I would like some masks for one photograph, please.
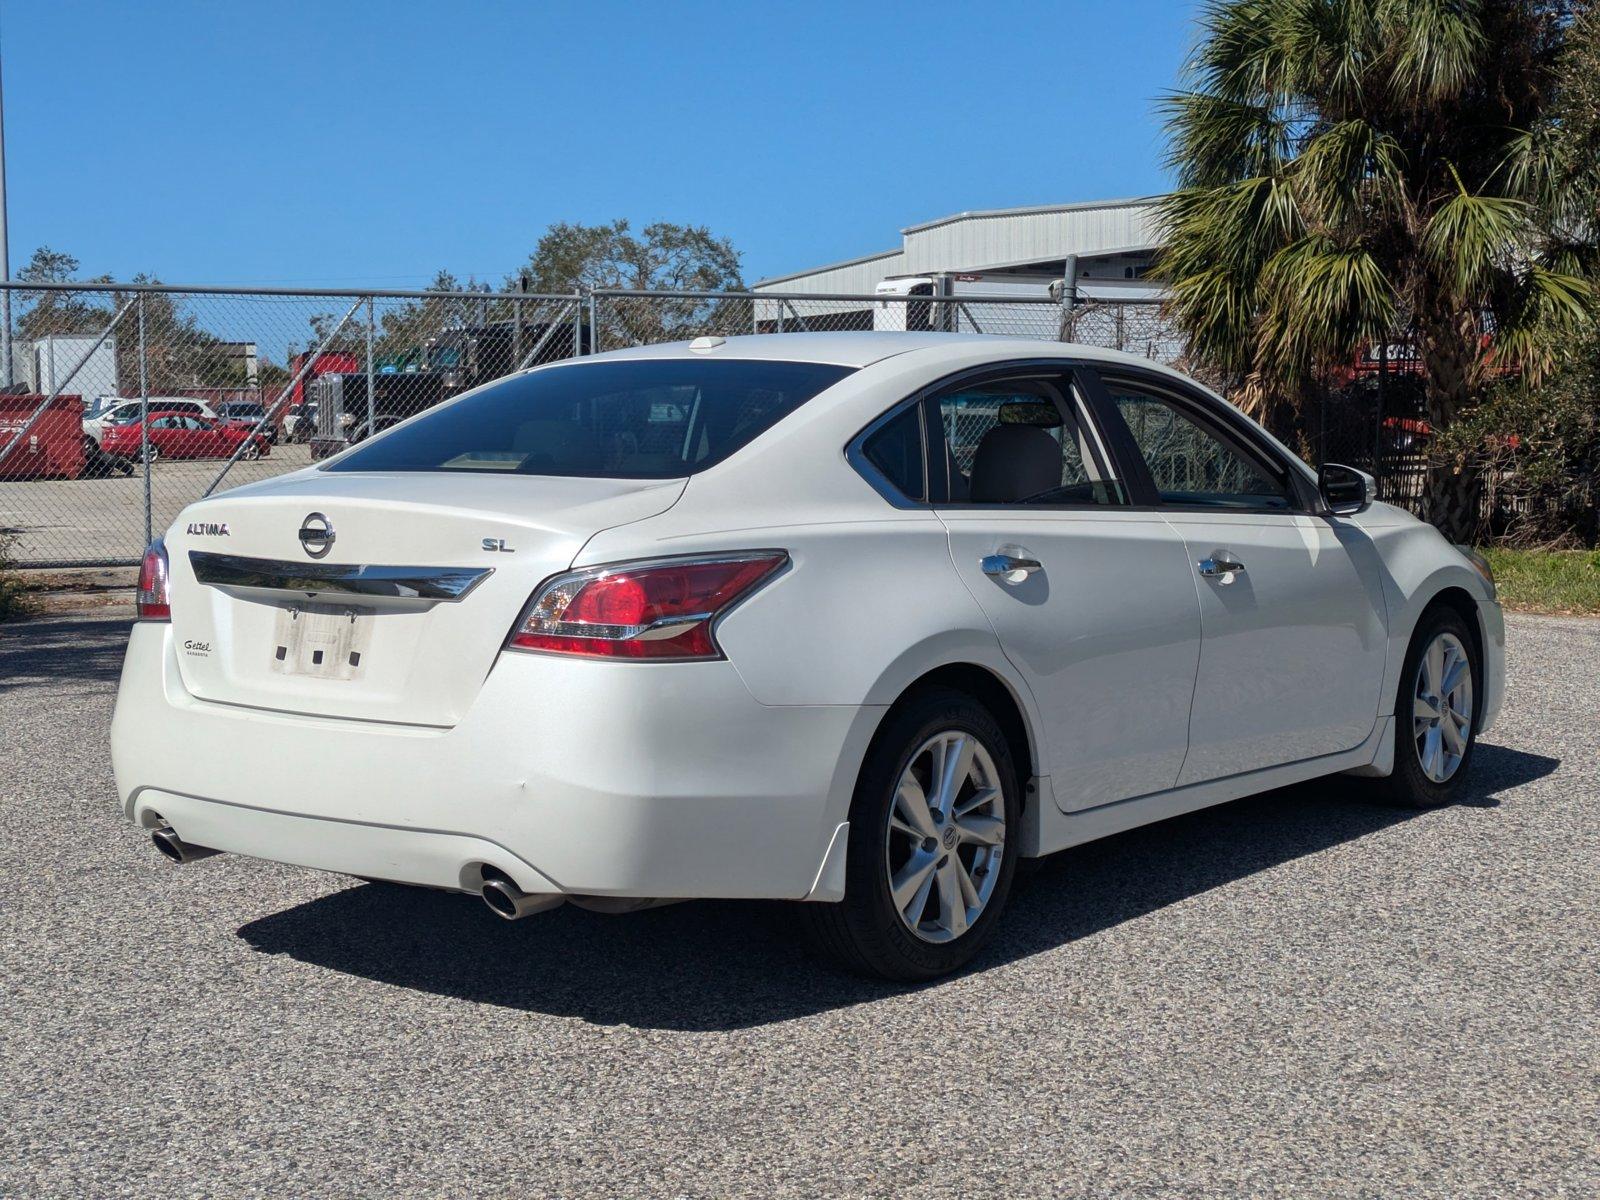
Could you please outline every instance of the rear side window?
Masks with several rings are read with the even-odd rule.
[[[861,445],[863,454],[867,460],[902,497],[919,502],[926,498],[924,475],[924,440],[920,405],[912,405],[885,423],[863,440]]]
[[[854,369],[830,364],[742,360],[642,359],[574,364],[510,378],[427,413],[338,458],[322,469],[333,471],[453,471],[643,479],[681,477],[701,471],[726,458]]]

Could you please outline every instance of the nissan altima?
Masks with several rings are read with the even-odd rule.
[[[112,732],[114,772],[125,813],[178,863],[226,851],[360,877],[479,894],[496,914],[516,919],[566,902],[614,912],[694,896],[788,899],[815,945],[852,969],[908,981],[955,970],[995,936],[1019,862],[1209,805],[1335,772],[1406,805],[1442,805],[1458,793],[1503,695],[1503,622],[1487,564],[1399,509],[1376,501],[1370,477],[1332,464],[1316,472],[1217,396],[1150,361],[1087,347],[978,336],[857,333],[713,338],[598,355],[522,372],[462,395],[313,467],[200,500],[147,550]]]

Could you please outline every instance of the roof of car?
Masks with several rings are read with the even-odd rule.
[[[780,333],[730,336],[705,346],[711,339],[660,343],[609,352],[600,357],[607,359],[713,357],[766,360],[816,362],[859,368],[912,351],[967,350],[978,345],[992,350],[997,359],[1028,357],[1065,357],[1153,366],[1149,359],[1099,347],[1026,338],[971,333],[859,332]]]

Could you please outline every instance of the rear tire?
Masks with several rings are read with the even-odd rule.
[[[861,771],[851,809],[844,901],[835,904],[809,903],[801,905],[813,943],[820,952],[853,972],[903,982],[926,981],[960,968],[986,945],[1009,897],[1020,843],[1020,785],[1007,740],[991,713],[965,693],[938,687],[913,696],[892,713],[876,738]]]
[[[1379,782],[1379,789],[1386,800],[1408,807],[1431,808],[1450,803],[1457,797],[1469,770],[1476,741],[1477,717],[1482,691],[1482,672],[1471,631],[1463,617],[1452,609],[1439,606],[1425,613],[1414,634],[1403,664],[1395,704],[1395,760],[1392,774]]]

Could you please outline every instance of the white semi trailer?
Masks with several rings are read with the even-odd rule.
[[[1061,332],[1060,303],[1064,286],[1062,275],[1003,272],[970,272],[890,278],[877,284],[872,328],[882,331],[923,331],[970,332],[1058,340]],[[971,305],[960,302],[963,297],[980,301]],[[1017,303],[999,302],[1015,296]]]
[[[52,335],[43,336],[29,343],[18,343],[14,350],[18,372],[33,392],[47,395],[59,389],[62,393],[79,395],[92,406],[95,397],[120,395],[115,338],[108,337],[96,347],[97,335]]]

